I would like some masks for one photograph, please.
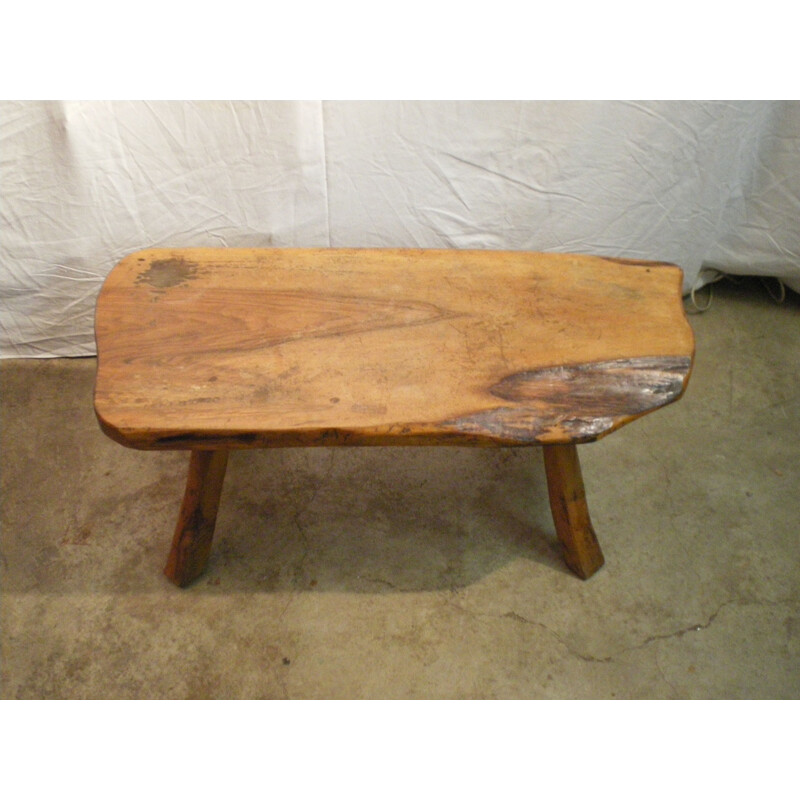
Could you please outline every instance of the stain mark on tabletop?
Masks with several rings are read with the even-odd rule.
[[[167,289],[186,284],[197,275],[197,265],[182,258],[170,258],[166,259],[154,260],[146,271],[139,275],[135,281],[137,285],[145,284],[157,289]]]
[[[271,387],[266,384],[255,389],[252,394],[252,400],[258,402],[265,402],[270,400],[273,395],[273,391]]]

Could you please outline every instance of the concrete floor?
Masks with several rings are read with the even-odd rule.
[[[130,451],[104,437],[91,411],[95,360],[7,361],[2,364],[2,698],[799,698],[800,682],[800,297],[791,293],[777,306],[755,280],[739,285],[717,284],[711,311],[690,318],[697,337],[696,367],[684,399],[580,450],[591,511],[607,565],[587,583],[577,579],[563,567],[550,515],[539,449],[385,448],[242,451],[231,454],[210,570],[190,589],[176,589],[161,575],[183,490],[187,454]]]

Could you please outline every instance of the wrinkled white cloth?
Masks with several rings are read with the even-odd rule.
[[[210,102],[0,102],[0,354],[3,358],[94,355],[93,315],[96,296],[107,273],[122,256],[144,247],[230,246],[297,247],[426,247],[564,251],[676,262],[685,269],[684,291],[702,281],[703,265],[731,273],[771,275],[800,290],[800,102]]]

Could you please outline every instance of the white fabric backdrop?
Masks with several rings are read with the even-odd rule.
[[[685,268],[685,291],[696,282],[703,264],[733,273],[774,275],[800,292],[800,103],[762,102],[201,102],[0,102],[0,357],[37,357],[94,354],[93,307],[104,276],[123,255],[140,248],[158,246],[391,246],[553,250],[671,261]]]

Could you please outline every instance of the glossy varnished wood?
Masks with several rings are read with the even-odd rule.
[[[109,275],[98,300],[96,326],[99,362],[94,405],[101,425],[109,436],[128,446],[150,449],[221,448],[299,445],[408,444],[524,445],[589,442],[633,419],[680,397],[692,368],[693,340],[681,304],[681,270],[668,265],[617,261],[591,256],[483,251],[381,250],[186,249],[141,251],[124,259]]]

